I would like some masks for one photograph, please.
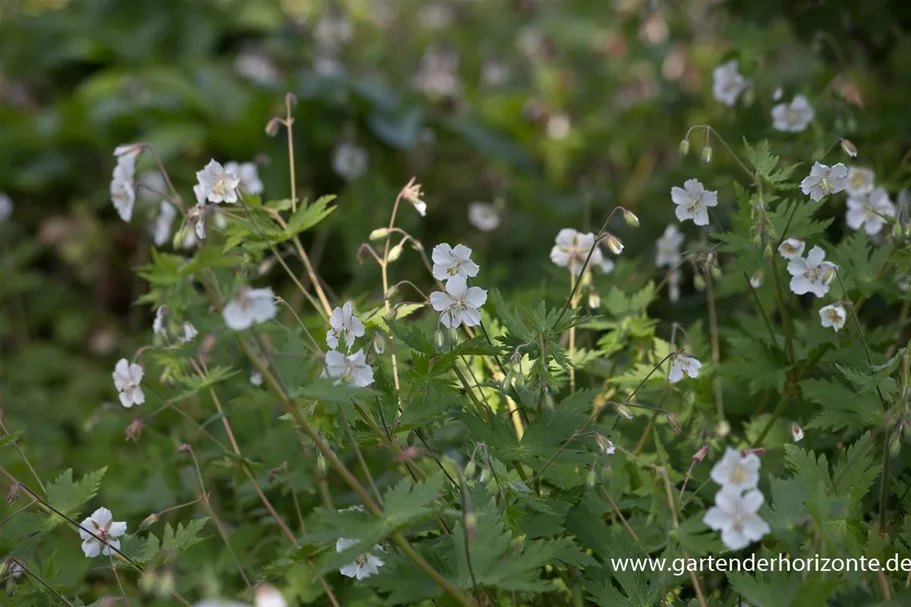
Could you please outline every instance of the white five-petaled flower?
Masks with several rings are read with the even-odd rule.
[[[130,364],[127,359],[123,358],[118,361],[112,374],[115,387],[118,390],[121,403],[125,408],[129,408],[135,405],[140,405],[144,403],[144,394],[141,385],[144,373],[142,367],[137,363]]]
[[[329,320],[331,327],[327,333],[326,340],[330,348],[337,349],[339,342],[339,338],[344,332],[344,339],[346,346],[349,352],[357,337],[362,337],[365,333],[365,325],[354,314],[353,309],[353,305],[350,301],[345,303],[343,307],[336,307],[333,311]]]
[[[791,103],[782,103],[774,106],[772,110],[773,128],[779,131],[796,133],[805,130],[815,116],[815,111],[805,96],[797,94],[793,99]]]
[[[712,529],[721,532],[721,539],[725,546],[732,550],[742,549],[754,541],[759,541],[762,537],[770,532],[770,527],[757,513],[764,501],[764,497],[760,491],[755,489],[742,493],[738,490],[723,488],[716,495],[714,506],[707,511],[703,518],[703,522]]]
[[[708,208],[718,206],[717,191],[707,191],[698,179],[688,179],[682,188],[676,186],[671,189],[672,202],[677,206],[675,210],[677,217],[681,222],[691,218],[696,226],[705,226],[709,224]]]
[[[501,217],[499,210],[495,205],[483,202],[473,202],[469,204],[468,213],[468,217],[469,223],[479,230],[485,232],[493,231],[500,225]]]
[[[185,321],[182,326],[183,333],[179,339],[181,343],[187,343],[193,340],[198,335],[198,331],[192,323],[188,321]]]
[[[239,181],[239,189],[249,194],[258,195],[263,193],[264,187],[258,173],[258,169],[256,164],[252,162],[239,163],[234,161],[225,163],[224,168],[226,173],[234,175]]]
[[[431,293],[430,300],[432,307],[441,314],[440,320],[444,326],[451,328],[457,328],[463,323],[467,326],[477,326],[481,321],[479,309],[487,301],[487,291],[476,286],[468,287],[466,280],[462,275],[455,275],[447,281],[445,287],[445,292],[437,291]]]
[[[875,183],[875,175],[873,171],[867,168],[857,167],[852,166],[848,169],[847,183],[845,188],[849,196],[862,196],[868,194],[873,190]]]
[[[110,186],[110,194],[112,202],[120,217],[124,222],[129,222],[132,216],[136,194],[135,185],[133,182],[133,176],[125,165],[117,164],[114,169]]]
[[[347,356],[341,352],[332,349],[325,354],[326,374],[330,377],[336,378],[336,384],[343,383],[358,387],[365,387],[371,385],[374,381],[373,371],[367,362],[365,353],[362,348],[353,354]]]
[[[796,423],[791,425],[791,432],[792,438],[794,442],[800,442],[804,437],[804,432],[801,427],[801,426]]]
[[[894,218],[896,214],[896,207],[883,187],[876,187],[866,195],[850,196],[847,201],[846,222],[851,229],[858,230],[863,226],[867,234],[871,236],[880,233],[888,218]]]
[[[170,202],[161,200],[158,214],[150,226],[150,233],[156,246],[162,246],[167,242],[170,237],[172,224],[177,214],[177,210]]]
[[[446,243],[436,245],[432,252],[432,259],[433,263],[432,274],[438,280],[443,281],[458,276],[465,278],[473,277],[478,274],[479,266],[470,259],[473,250],[460,243],[453,247]]]
[[[224,307],[223,317],[228,327],[234,330],[244,330],[256,323],[261,323],[272,319],[275,315],[277,309],[272,289],[251,289],[243,286],[232,300]]]
[[[577,275],[581,274],[585,261],[591,252],[590,264],[594,266],[601,266],[604,260],[600,247],[595,245],[595,236],[591,233],[581,233],[571,228],[564,228],[559,231],[555,239],[555,243],[550,254],[551,261],[559,267],[567,267]]]
[[[384,561],[380,558],[371,553],[363,553],[353,562],[340,568],[339,572],[346,577],[355,578],[358,580],[362,580],[378,573],[378,568],[384,566]],[[336,551],[340,553],[358,544],[359,540],[355,539],[339,538],[336,544]],[[375,546],[374,551],[382,551],[381,547]]]
[[[744,454],[728,446],[722,459],[716,463],[711,472],[711,479],[724,488],[741,491],[752,489],[758,486],[761,463],[758,456],[754,453]]]
[[[840,192],[846,189],[848,182],[848,168],[842,163],[838,163],[830,167],[819,162],[815,162],[808,176],[800,182],[801,191],[813,200],[818,201],[828,195]]]
[[[13,203],[11,199],[6,193],[0,192],[0,223],[5,222],[11,216],[13,209]]]
[[[238,187],[240,183],[239,177],[235,174],[226,170],[222,165],[212,158],[204,168],[196,173],[199,189],[194,188],[198,201],[201,193],[205,194],[204,199],[214,203],[236,203],[238,199]]]
[[[367,171],[368,157],[367,151],[350,143],[344,142],[337,145],[334,152],[333,163],[333,170],[347,181],[353,181],[362,176]]]
[[[82,550],[87,558],[94,558],[102,554],[107,556],[112,554],[112,548],[120,550],[120,539],[115,539],[123,536],[126,532],[127,526],[126,522],[114,522],[111,511],[103,507],[98,509],[89,517],[82,521],[79,532],[82,540]]]
[[[791,260],[802,256],[805,246],[805,242],[794,238],[789,238],[782,241],[777,250],[784,259]]]
[[[680,232],[675,224],[667,225],[663,234],[656,242],[656,266],[673,268],[680,264],[681,260],[681,248],[684,241],[684,235]]]
[[[757,289],[761,287],[763,283],[763,274],[762,270],[758,270],[752,274],[749,279],[749,284],[753,289]]]
[[[669,382],[676,383],[683,379],[684,374],[692,378],[697,378],[702,364],[700,361],[695,358],[687,356],[681,353],[677,353],[672,358],[672,362],[671,369],[668,375]]]
[[[787,269],[792,276],[790,283],[790,288],[793,293],[800,295],[811,293],[818,297],[824,296],[828,292],[829,288],[827,273],[836,269],[835,264],[824,261],[825,253],[819,246],[813,246],[806,258],[796,257],[789,261]]]
[[[836,303],[822,307],[819,312],[822,327],[829,327],[838,332],[844,325],[846,321],[846,311],[842,303]]]
[[[716,67],[713,72],[713,94],[715,99],[726,105],[731,107],[735,105],[738,97],[749,85],[748,81],[738,72],[738,63],[736,59],[732,59]]]

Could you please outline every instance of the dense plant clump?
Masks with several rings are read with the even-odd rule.
[[[147,23],[194,23],[199,63],[137,65],[93,71],[52,119],[34,116],[42,90],[13,64],[0,63],[0,120],[42,125],[51,160],[38,161],[21,132],[0,136],[0,151],[21,144],[16,176],[0,197],[0,232],[6,248],[0,285],[0,480],[7,498],[0,508],[0,604],[281,607],[289,605],[720,605],[906,604],[911,598],[911,524],[906,433],[911,419],[909,152],[887,139],[855,63],[864,51],[820,33],[816,45],[796,39],[785,21],[767,43],[747,16],[707,17],[711,3],[684,7],[616,1],[607,10],[617,24],[598,24],[575,2],[415,3],[353,2],[331,4],[250,2],[234,8],[260,33],[260,43],[234,49],[228,66],[203,8],[167,7]],[[114,19],[123,6],[99,0],[95,7],[35,5],[13,19],[19,26],[67,32],[66,20]],[[740,565],[755,558],[908,560],[908,568],[745,571]],[[70,214],[44,213],[41,183],[58,176],[74,190]],[[95,132],[105,144],[93,182],[82,186],[74,152]],[[84,61],[133,56],[122,39],[102,37]],[[510,33],[508,48],[478,42],[477,29]],[[85,285],[96,285],[108,305],[90,314]],[[416,27],[399,49],[388,40],[405,22]],[[607,83],[616,87],[606,106],[591,103]],[[306,70],[292,50],[306,40]],[[706,557],[727,559],[725,568],[703,566]]]

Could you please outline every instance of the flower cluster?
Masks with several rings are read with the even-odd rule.
[[[440,321],[444,326],[455,329],[461,325],[476,326],[481,323],[479,308],[487,302],[487,291],[476,286],[468,286],[467,279],[478,274],[479,266],[470,259],[471,249],[461,244],[452,247],[447,243],[436,245],[432,252],[433,267],[432,272],[435,279],[445,282],[444,291],[436,291],[430,294],[430,302],[435,311],[440,312]]]
[[[871,236],[879,234],[889,219],[894,219],[897,214],[897,208],[890,198],[885,188],[875,184],[875,175],[872,170],[861,167],[849,167],[847,173],[845,189],[848,195],[847,201],[846,222],[851,229],[858,230],[863,227],[866,233]]]
[[[770,526],[757,514],[764,501],[764,497],[758,489],[760,461],[755,453],[743,454],[731,448],[727,448],[724,457],[712,468],[711,479],[722,487],[715,497],[715,505],[706,512],[702,521],[712,529],[721,532],[721,539],[725,546],[732,550],[742,549],[754,541],[759,541],[762,537],[770,532]]]
[[[353,306],[351,302],[347,302],[341,307],[336,307],[330,317],[330,328],[326,336],[327,345],[332,349],[325,354],[325,375],[336,379],[337,384],[343,383],[358,387],[365,387],[371,385],[374,381],[373,370],[367,362],[364,350],[360,349],[352,354],[351,350],[357,337],[364,337],[365,327],[363,323],[353,312]],[[347,354],[337,350],[341,339],[345,342]]]

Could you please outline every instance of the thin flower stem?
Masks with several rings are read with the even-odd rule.
[[[694,125],[689,128],[684,139],[688,139],[692,131],[701,128],[706,129],[707,137],[707,142],[710,142],[709,133],[713,134],[718,141],[722,144],[737,163],[749,176],[752,181],[757,180],[757,175],[740,158],[727,143],[725,139],[712,127],[706,124],[700,124],[698,125]]]
[[[35,479],[42,493],[46,494],[46,489],[34,467],[16,440],[12,444],[17,453]],[[6,436],[11,434],[3,422],[2,409],[0,409],[0,431],[1,429]]]
[[[602,483],[598,483],[600,489],[608,500],[617,516],[622,522],[625,527],[636,543],[642,546],[639,538],[633,530],[619,508]]]
[[[190,445],[186,444],[181,449],[188,453],[192,459],[200,487],[200,496],[201,500],[212,519],[220,536],[225,544],[232,559],[245,584],[249,588],[253,587],[230,542],[229,535],[227,531],[217,515],[209,500],[205,485],[199,464],[194,451]]]
[[[771,267],[776,296],[785,331],[785,338],[786,354],[789,362],[794,362],[794,357],[792,328],[782,287],[778,272],[778,265],[776,259],[771,259]]]
[[[342,408],[339,408],[340,421],[345,428],[346,432],[354,450],[359,463],[374,495],[378,503],[382,506],[382,499],[366,461],[364,458],[348,419]]]
[[[285,473],[286,481],[294,503],[300,529],[303,534],[305,531],[305,523],[296,489],[294,485],[292,476],[290,472],[290,468],[287,461],[282,463],[282,467]]]
[[[131,603],[124,588],[113,559],[113,555],[109,553],[109,557],[111,569],[121,593],[127,605],[131,607]]]
[[[9,560],[13,563],[17,564],[21,569],[21,570],[55,596],[60,601],[69,607],[75,607],[73,603],[71,602],[36,574],[21,561],[11,557]]]
[[[388,270],[389,262],[389,256],[392,231],[394,227],[396,215],[402,198],[405,192],[404,187],[398,194],[394,202],[387,230],[388,230],[385,240],[383,255],[380,264],[383,290],[384,316],[388,316],[390,312],[390,308],[388,296],[389,288]],[[395,351],[395,341],[394,337],[390,332],[389,337],[389,344],[393,375],[394,386],[397,392],[400,388],[397,357]]]
[[[714,285],[714,281],[710,267],[706,267],[705,272],[706,295],[709,320],[709,324],[713,364],[717,367],[720,362],[720,350],[718,321],[715,298]],[[724,420],[725,416],[723,400],[723,387],[721,375],[716,373],[713,380],[717,412],[719,419]]]
[[[177,190],[174,186],[166,169],[155,147],[150,144],[142,143],[141,147],[150,151],[168,187],[172,194],[174,199],[173,201],[183,214],[184,211],[182,203],[182,199]]]
[[[462,509],[464,548],[466,556],[466,562],[474,593],[476,598],[479,603],[481,602],[481,596],[471,559],[471,552],[470,547],[472,534],[469,529],[468,520],[469,508],[467,492],[464,476],[460,474],[459,479],[460,497]]]
[[[576,328],[574,324],[568,331],[569,350],[568,354],[569,358],[569,369],[570,393],[574,394],[576,385],[575,376],[575,348]],[[570,263],[570,273],[571,293],[575,293],[578,280],[575,271],[575,262]],[[571,300],[570,304],[573,314],[575,314],[576,306],[576,300]]]
[[[851,315],[858,333],[869,366],[872,373],[874,365],[868,344],[866,338],[855,309],[853,305],[846,306],[851,311]],[[846,301],[849,301],[848,293],[837,268],[834,272],[841,287]],[[884,408],[888,408],[887,402],[878,385],[876,385],[876,392]]]

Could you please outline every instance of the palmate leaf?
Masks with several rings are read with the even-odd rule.
[[[75,519],[82,511],[83,506],[97,494],[101,481],[107,469],[106,467],[84,475],[80,481],[74,481],[72,468],[67,470],[46,486],[47,498],[48,503],[62,513]],[[66,521],[60,517],[53,514],[48,520],[47,528],[52,528]]]
[[[771,215],[773,234],[778,238],[795,238],[806,240],[823,233],[832,222],[831,218],[823,220],[815,219],[815,215],[825,202],[825,198],[819,201],[800,199],[802,200],[784,201],[779,204]],[[807,251],[812,247],[808,246]]]
[[[759,573],[736,573],[732,572],[728,574],[728,579],[736,592],[743,596],[744,600],[757,607],[780,607],[798,604],[794,602],[801,584],[800,575],[777,572],[766,575]]]
[[[206,538],[198,536],[209,520],[205,517],[192,520],[186,524],[178,523],[176,528],[169,523],[165,525],[161,540],[154,534],[150,532],[142,550],[134,556],[135,560],[143,563],[158,560],[162,562],[172,561],[195,545],[201,542]]]
[[[875,393],[856,393],[837,381],[825,379],[810,378],[802,381],[799,385],[804,398],[820,405],[817,414],[806,427],[839,430],[845,429],[860,430],[877,427],[881,424],[883,410]]]

